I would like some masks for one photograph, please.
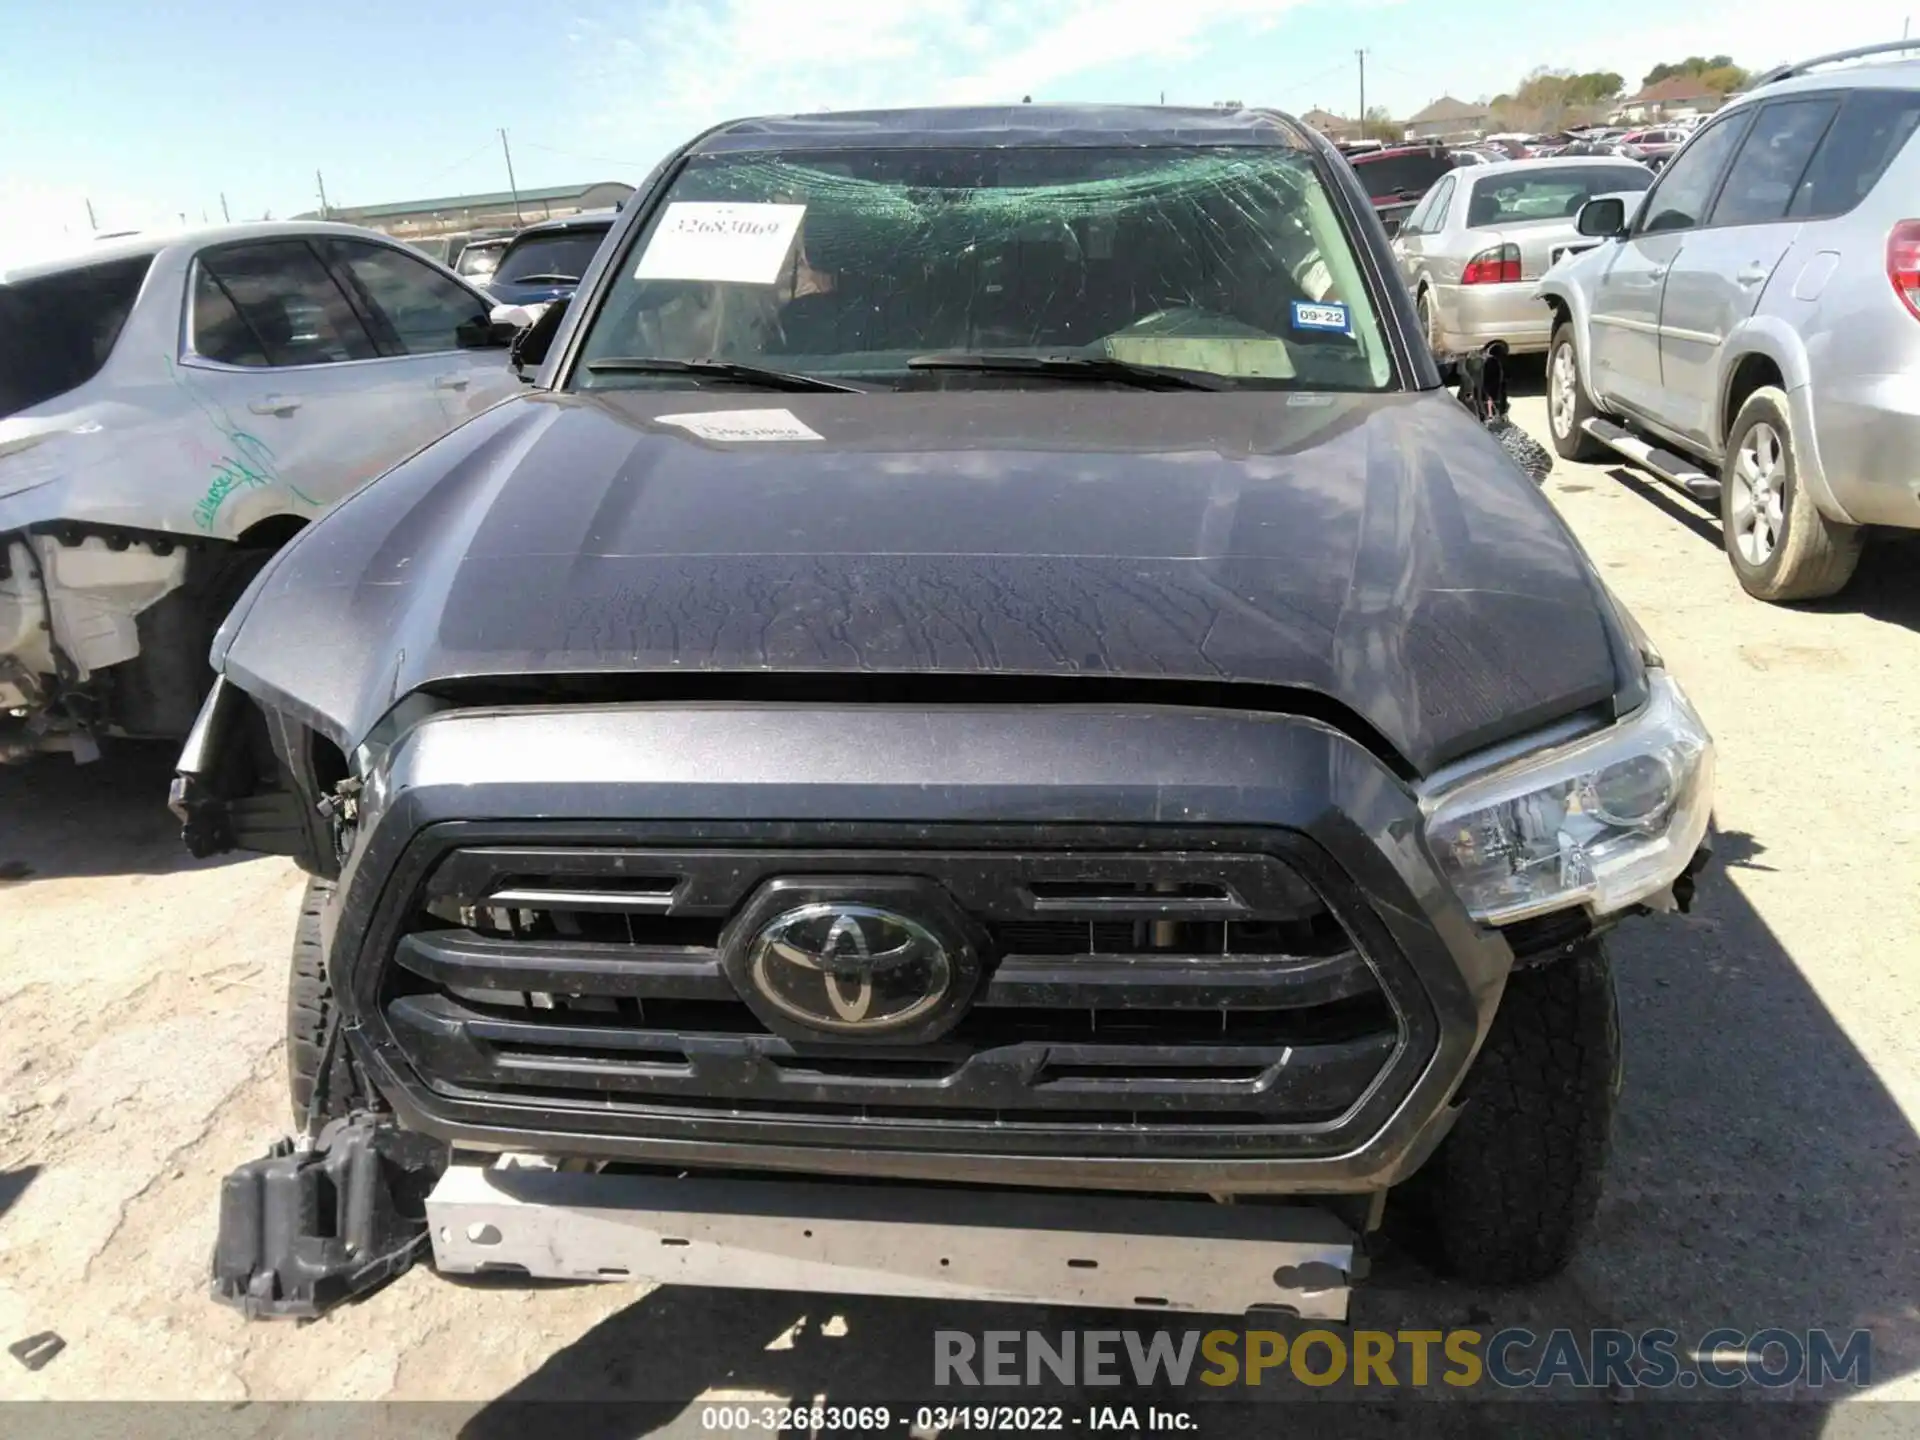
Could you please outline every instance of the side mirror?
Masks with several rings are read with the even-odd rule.
[[[1626,225],[1626,203],[1618,197],[1602,197],[1588,201],[1579,212],[1576,224],[1579,235],[1597,238],[1612,238],[1622,233]]]
[[[506,326],[519,330],[530,328],[540,316],[542,307],[538,305],[526,306],[507,304],[496,304],[489,313],[493,324]]]
[[[541,306],[529,325],[519,331],[513,339],[509,352],[511,362],[523,379],[527,379],[526,371],[543,363],[569,306],[570,298],[564,298]],[[502,306],[497,309],[517,310],[524,314],[532,307]]]

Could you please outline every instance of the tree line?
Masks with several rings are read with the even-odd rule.
[[[1601,120],[1626,96],[1625,77],[1610,71],[1575,72],[1568,69],[1538,67],[1528,73],[1514,91],[1495,96],[1489,104],[1502,127],[1529,129],[1555,128]],[[1675,77],[1695,77],[1708,89],[1723,96],[1744,86],[1751,76],[1727,55],[1691,56],[1679,61],[1655,65],[1639,82],[1642,89]]]

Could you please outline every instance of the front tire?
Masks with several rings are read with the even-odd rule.
[[[1863,537],[1859,528],[1833,522],[1821,514],[1799,482],[1788,399],[1782,390],[1769,386],[1756,389],[1742,405],[1731,431],[1722,473],[1721,511],[1723,543],[1741,587],[1756,598],[1775,603],[1819,599],[1837,594],[1851,581],[1861,553]]]
[[[1423,287],[1416,296],[1416,309],[1421,331],[1431,353],[1438,357],[1444,355],[1436,333],[1430,291]]]
[[[1597,1209],[1609,1146],[1620,1059],[1619,1027],[1610,961],[1602,943],[1592,939],[1562,958],[1511,975],[1492,1028],[1460,1092],[1463,1113],[1436,1153],[1411,1184],[1424,1206],[1433,1260],[1445,1271],[1476,1285],[1509,1285],[1539,1281],[1557,1274],[1569,1262]]]
[[[320,1072],[327,1034],[336,1006],[326,966],[320,916],[335,890],[332,882],[309,877],[296,925],[291,958],[287,1019],[287,1053],[290,1101],[296,1130],[304,1130]],[[336,1039],[330,1075],[315,1128],[347,1113],[351,1102],[352,1082],[343,1044]]]
[[[1563,320],[1554,330],[1549,346],[1547,366],[1549,429],[1555,452],[1563,458],[1578,462],[1592,462],[1607,454],[1607,447],[1585,432],[1583,423],[1598,416],[1580,380],[1572,323]]]

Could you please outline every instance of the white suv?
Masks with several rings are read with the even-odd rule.
[[[490,320],[491,300],[444,268],[370,230],[327,224],[251,224],[177,236],[120,239],[57,262],[0,272],[0,761],[57,749],[88,759],[101,735],[177,737],[187,732],[211,677],[206,658],[216,625],[268,556],[309,521],[361,484],[521,387],[506,358],[510,332]]]
[[[1548,365],[1549,428],[1560,455],[1585,461],[1614,450],[1721,511],[1727,553],[1744,589],[1760,599],[1789,602],[1835,594],[1849,582],[1870,527],[1920,528],[1920,143],[1920,61],[1836,65],[1898,50],[1920,50],[1920,41],[1827,56],[1773,72],[1696,131],[1630,216],[1619,198],[1594,200],[1580,215],[1580,232],[1606,242],[1554,268],[1535,289],[1555,316]]]

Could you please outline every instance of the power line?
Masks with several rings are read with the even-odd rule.
[[[638,161],[628,157],[611,157],[581,153],[522,140],[523,149],[533,149],[570,158],[637,168],[648,168],[647,162]]]
[[[443,178],[468,165],[493,149],[495,144],[495,136],[490,138],[474,151],[438,172],[423,184],[423,189],[437,184]]]
[[[1277,96],[1296,92],[1327,79],[1345,72],[1344,61],[1308,78],[1295,82],[1284,82],[1271,92]]]

